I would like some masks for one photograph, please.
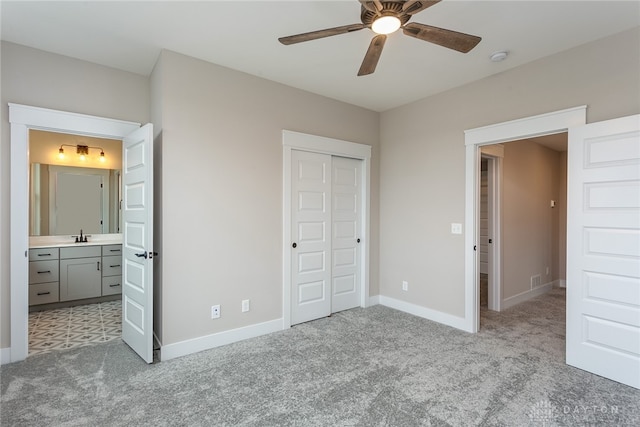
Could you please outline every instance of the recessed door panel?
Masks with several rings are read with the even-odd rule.
[[[356,293],[356,275],[348,275],[346,276],[334,277],[333,282],[333,292],[334,296],[344,296],[347,294],[352,294]]]
[[[318,252],[306,252],[299,255],[299,259],[298,263],[299,267],[299,273],[301,274],[317,272],[322,272],[326,269],[325,262],[325,254],[323,250]]]
[[[316,282],[303,283],[298,286],[299,290],[298,295],[298,303],[301,305],[316,304],[326,302],[329,300],[325,297],[326,293],[325,290],[326,286],[324,281],[314,281]]]

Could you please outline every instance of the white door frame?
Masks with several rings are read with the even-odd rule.
[[[282,275],[283,279],[283,330],[291,327],[291,214],[291,150],[299,150],[358,159],[363,161],[362,199],[363,211],[362,225],[364,233],[363,249],[360,256],[361,292],[361,307],[367,307],[369,303],[369,270],[370,248],[370,182],[371,160],[371,146],[313,135],[283,130],[283,243],[282,249],[283,265]]]
[[[466,130],[465,135],[466,158],[465,167],[466,172],[465,185],[465,307],[464,330],[474,333],[479,330],[479,297],[477,282],[479,273],[478,264],[478,251],[474,250],[479,240],[478,211],[479,187],[480,151],[481,146],[565,132],[574,126],[586,124],[586,105],[477,128]]]
[[[488,220],[489,238],[493,240],[488,246],[488,310],[501,311],[502,293],[502,216],[502,162],[504,155],[504,146],[500,144],[496,144],[482,149],[481,157],[488,159]]]
[[[28,186],[29,158],[29,129],[39,130],[121,140],[126,135],[139,128],[141,123],[137,123],[29,106],[9,103],[9,115],[11,143],[11,169],[10,246],[11,335],[10,362],[25,360],[28,353],[28,272],[29,224],[27,212],[29,208]]]

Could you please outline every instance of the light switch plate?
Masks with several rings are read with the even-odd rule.
[[[451,223],[451,233],[454,234],[462,234],[462,224],[458,223]]]

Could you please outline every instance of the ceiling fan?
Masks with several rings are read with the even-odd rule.
[[[418,23],[408,23],[412,16],[440,2],[440,0],[427,1],[417,0],[358,0],[361,4],[361,23],[348,25],[283,37],[278,39],[283,45],[288,45],[361,30],[368,27],[377,34],[372,40],[358,72],[358,77],[374,73],[388,34],[392,33],[401,28],[404,34],[421,40],[429,42],[464,53],[468,52],[472,49],[481,41],[480,37]]]

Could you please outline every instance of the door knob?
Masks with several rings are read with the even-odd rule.
[[[293,248],[296,248],[297,247],[297,243],[294,242],[292,245]]]
[[[147,252],[144,252],[140,254],[136,253],[135,256],[138,257],[145,257],[143,258],[147,259]]]

